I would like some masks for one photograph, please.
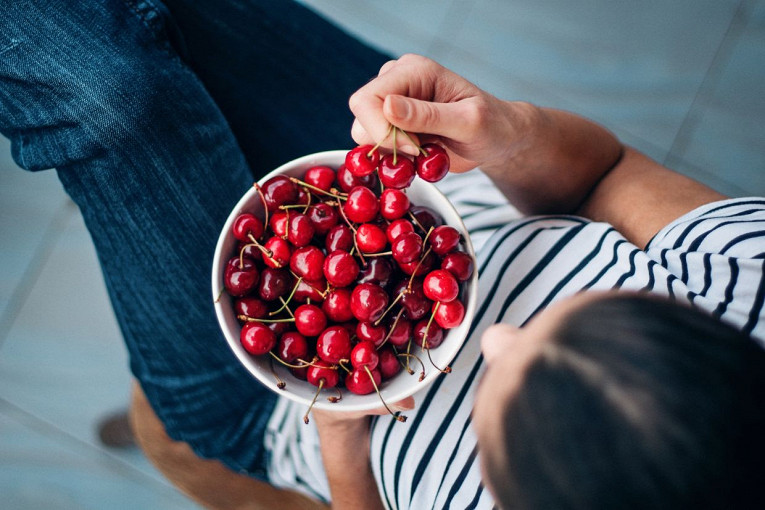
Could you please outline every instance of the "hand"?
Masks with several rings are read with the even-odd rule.
[[[446,148],[451,160],[451,171],[463,172],[476,167],[504,167],[513,155],[515,144],[529,132],[529,118],[523,104],[501,101],[430,59],[415,55],[405,55],[397,60],[387,62],[381,69],[378,76],[351,96],[348,104],[356,118],[351,133],[358,144],[378,143],[387,148],[393,148],[392,136],[386,136],[391,124],[404,130],[422,143],[435,141]],[[397,138],[397,147],[414,157],[418,151],[405,136]]]

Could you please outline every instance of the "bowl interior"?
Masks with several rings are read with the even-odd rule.
[[[309,406],[317,389],[306,381],[296,379],[284,366],[271,362],[268,356],[256,357],[246,352],[242,346],[239,337],[241,326],[235,315],[232,299],[223,288],[223,272],[227,261],[235,252],[237,242],[231,232],[233,222],[240,213],[249,212],[262,217],[263,205],[256,190],[253,186],[244,195],[233,209],[221,231],[215,251],[212,275],[212,292],[217,316],[229,346],[239,360],[259,381],[279,394]],[[441,215],[446,223],[460,231],[463,241],[461,249],[475,259],[474,251],[464,224],[456,211],[443,194],[432,184],[417,178],[406,191],[412,204],[430,207]],[[475,312],[477,288],[477,270],[471,280],[465,283],[463,289],[465,309],[465,318],[460,326],[447,331],[443,343],[437,348],[429,351],[434,363],[441,368],[448,365],[457,353],[466,337]],[[426,353],[420,352],[421,348],[415,346],[414,353],[421,357],[425,365],[426,375],[424,380],[419,381],[419,365],[413,365],[414,375],[410,375],[403,371],[380,386],[382,397],[389,403],[396,402],[423,389],[441,373],[428,362]],[[336,169],[343,163],[347,150],[338,150],[318,153],[299,158],[277,168],[261,179],[260,184],[279,173],[300,178],[308,168],[317,165],[326,165]],[[353,411],[373,409],[381,406],[380,398],[374,393],[367,395],[355,395],[344,389],[340,402],[331,403],[325,398],[318,398],[314,407],[332,410]],[[273,370],[287,383],[284,389],[277,388]],[[326,390],[326,396],[336,395],[335,390]]]

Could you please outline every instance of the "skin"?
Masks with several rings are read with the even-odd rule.
[[[392,137],[386,136],[391,123],[411,134],[416,143],[434,142],[443,146],[451,158],[451,171],[464,172],[479,166],[518,209],[526,214],[571,213],[611,224],[632,243],[643,248],[656,232],[678,217],[706,203],[726,198],[722,195],[655,162],[631,148],[623,146],[608,130],[586,119],[567,112],[498,99],[431,60],[417,55],[407,55],[383,65],[378,76],[350,97],[349,105],[356,118],[351,132],[357,144],[380,143],[383,149],[392,149]],[[326,508],[303,497],[233,473],[220,464],[197,458],[188,446],[171,441],[138,389],[133,410],[133,423],[146,454],[169,479],[197,501],[210,508]],[[380,504],[378,490],[369,465],[369,415],[312,412],[319,431],[323,460],[332,493],[333,508],[369,508]],[[530,339],[543,339],[545,324],[554,324],[556,309],[552,307],[521,332],[500,325],[487,329],[486,349],[492,349],[495,342],[502,343],[505,354],[519,348],[519,360],[492,361],[492,365],[509,362],[518,379],[540,343]],[[418,151],[403,135],[397,149],[412,155]],[[485,403],[483,387],[475,408],[476,415],[483,418]],[[517,382],[501,388],[499,398],[508,398]],[[493,443],[491,436],[479,432],[481,448]],[[399,408],[411,408],[413,401],[398,403]],[[220,488],[226,486],[226,494],[222,496]],[[497,419],[488,414],[483,420]],[[504,342],[515,347],[504,349]]]

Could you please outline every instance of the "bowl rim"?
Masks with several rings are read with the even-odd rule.
[[[248,372],[261,383],[278,395],[308,406],[312,400],[289,390],[290,384],[310,385],[291,376],[286,389],[278,389],[273,374],[259,366],[255,357],[245,351],[239,339],[240,324],[235,335],[230,326],[233,313],[230,304],[231,298],[225,291],[222,281],[223,269],[229,257],[224,252],[234,241],[231,231],[233,223],[238,215],[249,210],[248,205],[258,193],[254,184],[243,195],[231,211],[220,231],[213,258],[212,271],[212,294],[216,317],[229,348]],[[465,316],[461,325],[448,331],[445,340],[434,352],[439,351],[446,344],[450,346],[440,357],[451,363],[459,352],[467,339],[477,306],[478,284],[478,266],[472,242],[462,219],[447,197],[432,183],[416,178],[414,183],[415,189],[436,196],[448,212],[437,210],[440,215],[451,217],[445,223],[457,229],[461,235],[462,249],[472,258],[474,269],[471,278],[464,283]],[[256,184],[262,184],[274,176],[290,172],[303,171],[313,166],[326,165],[336,170],[344,160],[348,150],[331,150],[305,155],[280,165],[258,180]],[[322,399],[317,399],[314,408],[344,412],[353,411],[367,411],[383,407],[380,398],[374,393],[367,395],[355,395],[345,391],[341,400],[335,404]],[[421,391],[429,386],[442,373],[431,365],[423,380],[418,381],[417,371],[411,376],[402,371],[393,379],[404,376],[414,377],[414,383],[407,386],[405,390],[387,391],[385,383],[379,389],[388,404],[394,403]],[[457,330],[462,337],[460,340],[447,343],[448,335]],[[234,316],[233,322],[239,323]],[[283,371],[281,366],[276,371]]]

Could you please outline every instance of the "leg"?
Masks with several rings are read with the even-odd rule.
[[[156,416],[138,385],[134,385],[130,416],[131,424],[138,442],[154,465],[167,476],[173,484],[203,506],[216,509],[309,510],[328,509],[326,505],[317,502],[295,492],[277,489],[264,482],[231,471],[218,461],[212,460],[203,460],[196,456],[186,443],[174,441],[168,437],[162,424]]]

